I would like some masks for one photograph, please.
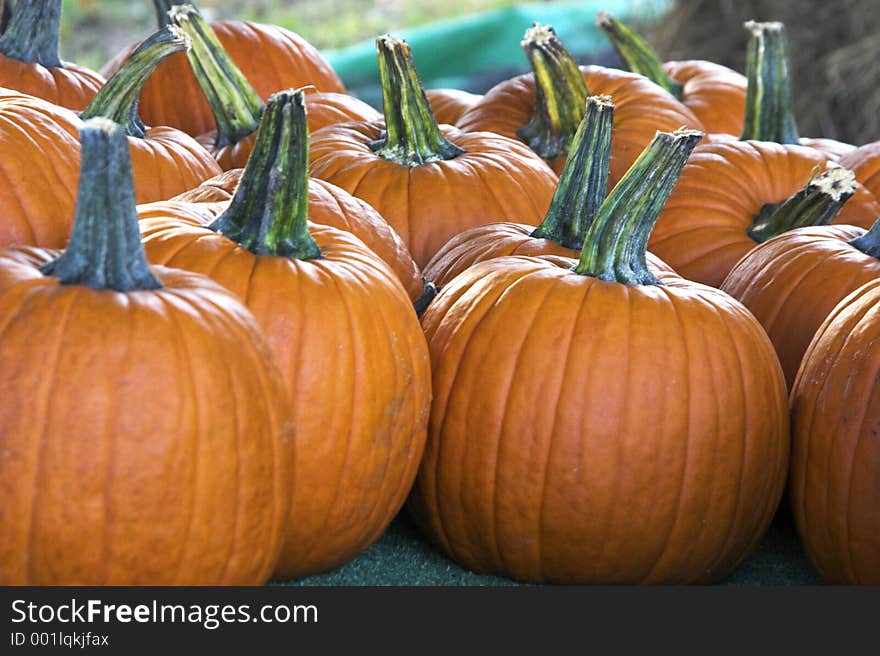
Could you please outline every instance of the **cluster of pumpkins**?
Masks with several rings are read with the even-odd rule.
[[[830,582],[880,583],[880,352],[871,351],[880,334],[880,148],[799,137],[792,113],[783,26],[749,22],[747,76],[705,61],[660,62],[645,41],[607,13],[596,18],[630,71],[577,65],[550,26],[533,25],[521,43],[534,72],[502,82],[482,96],[452,90],[423,90],[407,43],[387,35],[376,40],[383,99],[382,113],[350,96],[319,52],[280,27],[233,21],[207,23],[195,7],[156,0],[160,30],[111,62],[102,75],[58,59],[59,0],[17,0],[0,43],[0,584],[256,584],[334,569],[365,551],[403,507],[435,544],[464,567],[526,581],[562,583],[706,583],[726,577],[762,539],[786,490],[803,545],[818,571]]]

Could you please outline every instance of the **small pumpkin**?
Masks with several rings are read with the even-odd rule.
[[[463,133],[451,126],[438,126],[429,107],[415,68],[409,46],[403,41],[384,35],[376,41],[383,95],[384,122],[343,123],[320,130],[312,135],[311,160],[312,175],[332,183],[372,205],[398,233],[407,245],[417,265],[423,267],[438,249],[452,236],[472,226],[508,219],[537,223],[549,205],[558,178],[543,161],[522,144],[497,135],[484,133]]]
[[[665,90],[640,75],[598,66],[579,67],[560,41],[551,26],[536,24],[526,32],[522,44],[534,72],[499,83],[459,119],[457,125],[463,132],[489,131],[522,141],[548,162],[557,173],[561,171],[573,137],[584,114],[585,101],[588,95],[609,95],[615,104],[615,127],[612,145],[610,184],[615,185],[658,130],[674,130],[681,126],[702,129],[702,124],[692,112]]]
[[[543,221],[536,227],[526,224],[508,222],[487,224],[466,230],[453,237],[437,252],[425,268],[424,275],[438,287],[444,286],[467,268],[485,260],[512,255],[553,255],[576,258],[583,245],[583,239],[606,195],[613,120],[613,104],[608,96],[592,96],[587,99],[586,112],[571,144],[571,150],[549,208]],[[648,252],[648,263],[655,269],[672,271],[666,264]]]
[[[807,195],[817,174],[838,167],[833,157],[822,151],[798,144],[787,85],[774,84],[785,64],[784,31],[779,23],[749,24],[750,38],[748,62],[750,86],[746,117],[746,135],[760,136],[764,139],[721,140],[698,146],[691,157],[651,236],[649,248],[684,277],[713,286],[719,286],[737,261],[758,243],[789,229],[826,221],[869,228],[880,213],[880,204],[862,185],[856,185],[851,197],[838,213],[809,212],[799,217],[799,202]],[[752,80],[764,80],[759,84],[752,84]]]
[[[869,231],[853,226],[840,225],[802,228],[788,231],[751,249],[733,268],[721,285],[721,289],[741,301],[761,323],[776,348],[789,386],[793,383],[807,347],[825,319],[842,299],[866,282],[880,277],[880,220]]]
[[[476,94],[457,89],[445,88],[425,90],[426,97],[437,122],[441,124],[455,125],[463,113],[469,109],[481,99],[481,95]]]
[[[659,134],[604,201],[586,235],[579,261],[556,256],[495,258],[468,269],[443,289],[422,317],[432,359],[434,395],[427,447],[409,506],[420,527],[453,559],[474,571],[509,576],[523,581],[585,584],[710,582],[724,577],[759,543],[779,503],[787,472],[789,440],[785,383],[772,346],[757,321],[730,296],[666,272],[655,274],[646,266],[645,247],[649,230],[700,133],[686,130]]]
[[[251,161],[230,203],[190,204],[186,214],[174,202],[149,206],[153,216],[140,218],[145,247],[149,260],[207,274],[235,293],[255,315],[263,329],[286,381],[296,428],[295,480],[285,542],[275,576],[287,579],[334,568],[355,557],[376,540],[401,507],[414,478],[423,449],[430,398],[430,378],[427,348],[411,301],[391,269],[351,233],[306,221],[310,210],[307,172],[296,163],[307,160],[308,145],[303,92],[280,92],[270,98]],[[290,138],[281,139],[282,125],[292,120],[299,130]],[[255,161],[272,163],[253,167]]]
[[[281,546],[291,483],[292,430],[282,380],[254,318],[234,296],[202,275],[147,265],[139,237],[126,138],[120,127],[99,117],[81,126],[82,164],[73,233],[66,252],[24,247],[0,250],[0,461],[0,585],[258,585],[268,580]]]
[[[840,157],[839,164],[853,171],[858,181],[880,200],[880,141],[866,144]]]
[[[73,63],[62,61],[59,56],[59,39],[62,4],[61,0],[18,0],[0,39],[0,86],[15,90],[73,110],[81,110],[86,107],[104,83],[104,78],[96,72]]]
[[[858,288],[838,303],[819,329],[806,352],[791,394],[792,430],[792,461],[789,492],[796,525],[804,548],[816,570],[829,584],[880,585],[880,447],[877,437],[880,420],[880,406],[877,402],[880,363],[875,345],[880,338],[880,280],[874,279]]]
[[[275,91],[298,86],[312,85],[319,91],[341,93],[346,92],[343,83],[317,49],[297,34],[278,26],[245,21],[225,21],[213,22],[205,26],[244,78],[248,80],[258,98],[266,98]],[[167,59],[143,88],[139,98],[140,113],[148,124],[175,127],[194,137],[224,128],[215,122],[215,116],[197,78],[184,56],[180,55]],[[159,29],[170,23],[168,13],[176,3],[172,0],[154,0]],[[135,46],[123,51],[103,68],[103,73],[108,76],[115,72]]]
[[[746,77],[724,66],[704,60],[690,60],[662,62],[649,44],[627,25],[601,10],[597,15],[596,24],[606,35],[622,61],[630,71],[643,75],[666,90],[692,111],[707,132],[739,135],[743,133],[747,82]]]

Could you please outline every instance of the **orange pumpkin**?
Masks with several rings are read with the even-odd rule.
[[[877,197],[880,198],[880,140],[862,146],[841,156],[839,161],[840,165],[853,171],[858,181]]]
[[[162,204],[164,216],[152,205],[152,217],[140,219],[145,248],[151,261],[208,274],[242,299],[261,324],[286,380],[297,433],[295,483],[283,552],[276,570],[277,577],[292,578],[336,567],[356,556],[377,539],[402,505],[415,476],[424,444],[430,397],[430,378],[427,349],[412,303],[392,270],[351,233],[305,221],[308,213],[307,172],[295,164],[306,160],[308,145],[303,92],[282,92],[270,98],[251,161],[230,203],[192,204],[191,216],[180,212],[176,203]],[[280,138],[282,125],[291,119],[298,129],[292,138]]]
[[[0,93],[0,169],[9,184],[0,186],[0,201],[5,212],[0,218],[0,246],[28,244],[49,248],[61,248],[66,244],[70,233],[79,168],[80,151],[77,136],[83,122],[75,113],[50,103],[14,92],[4,91]],[[102,116],[123,124],[128,134],[138,203],[149,202],[167,198],[182,192],[219,173],[219,167],[210,155],[188,135],[168,127],[145,127],[138,117],[136,107],[132,103],[138,87],[162,58],[185,47],[183,38],[167,29],[154,34],[133,54],[129,63],[105,85],[83,113],[84,118]]]
[[[880,277],[880,222],[876,222],[870,231],[854,226],[823,226],[791,230],[753,248],[737,264],[722,283],[721,289],[741,301],[761,323],[776,348],[789,386],[793,383],[807,347],[825,319],[842,299],[866,282]]]
[[[364,102],[347,94],[328,92],[307,93],[306,100],[308,127],[310,133],[331,125],[347,122],[366,122],[380,120],[382,115],[371,106]]]
[[[699,133],[660,133],[602,204],[586,236],[580,260],[548,256],[496,258],[469,268],[442,290],[422,318],[432,359],[434,395],[427,448],[409,506],[422,529],[450,556],[468,568],[534,582],[575,583],[681,583],[714,581],[725,576],[758,544],[780,501],[787,469],[789,442],[785,383],[771,344],[755,319],[730,296],[665,272],[656,276],[647,268],[644,245],[652,224]]]
[[[493,134],[461,132],[450,126],[438,126],[428,105],[406,43],[386,35],[376,40],[383,92],[384,122],[344,123],[317,131],[312,137],[311,158],[312,175],[337,185],[373,206],[398,233],[407,245],[418,266],[422,267],[450,237],[470,227],[506,219],[537,223],[549,205],[557,179],[556,175],[524,145]]]
[[[425,268],[424,276],[438,287],[445,286],[456,276],[473,265],[486,260],[511,255],[553,255],[575,258],[583,244],[583,238],[606,194],[613,118],[613,105],[609,97],[592,96],[587,99],[586,112],[571,145],[571,153],[565,165],[548,211],[539,227],[513,222],[494,223],[465,230],[448,241],[434,256]],[[653,269],[673,271],[658,258],[648,253],[648,261]]]
[[[291,485],[292,425],[284,400],[284,384],[253,316],[228,292],[202,275],[147,265],[139,238],[126,139],[120,127],[100,117],[86,122],[81,133],[83,161],[73,234],[65,253],[28,247],[0,249],[0,460],[0,585],[259,585],[269,578],[281,548]]]
[[[317,49],[300,36],[279,26],[243,21],[217,21],[208,26],[223,50],[252,86],[259,98],[266,98],[274,92],[291,87],[312,85],[319,91],[345,93],[344,85]],[[195,137],[222,128],[215,121],[214,114],[189,63],[182,54],[167,59],[141,91],[139,102],[141,115],[148,124],[173,126]],[[169,24],[168,12],[176,2],[172,0],[154,0],[160,28]],[[134,47],[122,52],[102,70],[106,76],[115,72]]]
[[[880,204],[861,186],[855,186],[855,193],[835,216],[833,212],[800,213],[799,204],[805,193],[820,191],[813,183],[817,169],[843,171],[818,150],[797,145],[784,145],[760,141],[732,141],[700,145],[695,149],[652,234],[648,247],[683,277],[718,287],[736,263],[761,241],[793,228],[819,224],[833,219],[833,223],[869,227],[880,213]]]
[[[669,92],[693,112],[708,132],[738,135],[743,133],[747,82],[744,76],[724,66],[703,60],[673,61],[662,63],[649,44],[625,24],[603,11],[597,14],[596,25],[603,30],[622,61],[630,71],[643,75]]]
[[[880,420],[880,406],[877,402],[880,359],[875,345],[880,338],[880,280],[876,279],[860,287],[841,301],[821,326],[806,352],[792,391],[791,401],[793,446],[790,485],[791,505],[802,544],[817,571],[829,584],[880,585],[880,442],[877,437]]]
[[[60,60],[58,51],[61,14],[61,0],[19,0],[0,39],[0,86],[15,90],[73,110],[82,110],[87,106],[104,82],[104,78],[99,74],[84,67]]]
[[[425,94],[436,121],[440,124],[455,125],[463,113],[472,107],[483,96],[456,89],[440,88],[426,90]]]
[[[311,222],[330,226],[351,232],[393,269],[413,301],[419,299],[425,290],[423,279],[411,256],[399,236],[371,206],[330,183],[313,178],[308,178],[308,217]],[[233,169],[208,180],[197,187],[171,199],[177,213],[191,217],[197,223],[210,222],[214,216],[228,205],[246,174],[247,169]],[[292,116],[279,126],[278,140],[291,142],[302,133],[301,126],[296,125]],[[288,175],[295,180],[308,175],[308,160],[297,160],[290,161]],[[169,204],[160,203],[140,208],[141,218],[167,215]],[[253,159],[248,165],[265,178],[274,164],[272,160]],[[210,208],[193,208],[188,206],[193,203],[227,203]]]
[[[463,132],[489,131],[525,142],[558,172],[562,170],[571,140],[583,116],[586,97],[591,94],[611,96],[615,107],[615,127],[612,145],[610,184],[615,185],[658,130],[674,130],[681,126],[702,129],[702,124],[694,114],[666,91],[640,75],[596,66],[578,67],[550,27],[537,24],[526,32],[523,45],[534,72],[513,78],[497,85],[459,119],[457,125]]]

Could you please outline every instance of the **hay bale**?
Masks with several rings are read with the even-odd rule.
[[[717,62],[743,72],[745,64],[746,32],[741,25],[748,19],[763,21],[778,20],[785,23],[789,45],[798,128],[802,136],[827,137],[858,144],[880,139],[880,69],[877,64],[880,53],[880,12],[876,12],[876,0],[799,1],[795,0],[674,0],[673,7],[659,23],[648,29],[649,38],[665,59],[701,58]]]

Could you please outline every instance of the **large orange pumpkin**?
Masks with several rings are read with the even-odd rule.
[[[466,230],[453,237],[437,252],[425,268],[424,276],[438,287],[446,285],[456,276],[476,263],[495,258],[512,255],[553,255],[576,258],[595,215],[606,195],[613,122],[613,105],[609,97],[592,96],[587,99],[585,115],[573,139],[570,152],[546,216],[538,226],[509,222],[487,224]],[[656,257],[648,253],[648,262],[654,268],[673,271]]]
[[[228,292],[205,277],[178,270],[148,267],[139,238],[126,139],[120,127],[105,119],[91,119],[82,128],[83,162],[73,235],[65,253],[28,247],[0,249],[0,478],[0,585],[48,585],[263,584],[270,576],[281,547],[291,484],[292,426],[285,402],[283,381],[253,316]]]
[[[558,178],[543,161],[522,144],[493,134],[481,133],[463,133],[450,126],[438,126],[427,102],[406,43],[386,35],[376,40],[383,91],[384,122],[343,123],[320,130],[312,135],[311,160],[312,175],[337,185],[375,207],[404,240],[419,267],[423,267],[438,249],[452,236],[470,227],[507,219],[537,224],[549,205]]]
[[[802,544],[817,571],[831,584],[880,585],[880,458],[878,384],[880,380],[880,360],[876,346],[880,336],[880,281],[876,279],[860,287],[841,301],[821,326],[806,353],[792,392],[791,401],[793,446],[790,485],[791,505]]]
[[[295,483],[283,551],[275,575],[288,579],[339,566],[365,550],[381,533],[400,509],[414,478],[423,449],[430,401],[430,375],[426,344],[410,300],[392,270],[351,233],[305,221],[309,210],[306,174],[290,164],[308,158],[303,93],[282,92],[270,98],[251,162],[271,160],[274,166],[248,167],[230,203],[190,205],[209,215],[201,220],[180,214],[173,203],[165,204],[165,214],[141,219],[141,228],[149,260],[208,274],[242,299],[263,327],[286,380],[297,433]],[[300,130],[292,139],[280,139],[280,127],[292,113]]]
[[[317,49],[300,36],[279,26],[243,21],[217,21],[210,24],[210,29],[232,61],[254,88],[259,97],[264,99],[274,92],[292,87],[312,85],[319,91],[345,93],[344,85]],[[218,129],[214,114],[189,64],[182,54],[167,59],[141,91],[139,103],[141,115],[148,124],[173,126],[195,137]],[[175,3],[171,0],[154,0],[160,27],[169,24],[168,12]],[[134,47],[122,52],[102,70],[109,76],[118,68]]]
[[[734,267],[721,285],[721,289],[741,301],[761,323],[776,348],[789,386],[793,383],[807,347],[822,323],[839,301],[866,282],[880,277],[880,222],[876,222],[869,232],[854,226],[823,226],[791,230],[753,248]]]
[[[876,196],[880,199],[880,140],[862,146],[840,157],[839,164],[851,170],[855,173],[857,180]]]
[[[449,555],[468,568],[535,582],[576,583],[687,583],[715,581],[729,573],[759,542],[780,500],[787,470],[789,441],[785,383],[771,344],[755,319],[729,295],[664,272],[655,277],[645,262],[646,235],[699,133],[660,133],[604,202],[586,236],[580,261],[550,256],[497,258],[473,266],[443,289],[422,318],[432,358],[434,395],[427,448],[409,506],[422,529]]]
[[[87,106],[104,82],[104,78],[99,74],[84,67],[60,60],[58,50],[62,0],[19,0],[0,39],[0,86],[15,90],[73,110],[82,110]]]
[[[598,12],[596,22],[597,26],[603,30],[623,62],[630,71],[643,75],[669,92],[691,110],[708,132],[738,135],[743,134],[747,81],[744,76],[724,66],[704,60],[671,61],[662,63],[649,44],[624,23],[612,17],[606,12]]]
[[[611,96],[615,106],[615,127],[612,145],[610,184],[615,185],[658,130],[674,130],[681,126],[702,129],[702,124],[692,112],[665,90],[640,75],[596,66],[578,67],[550,27],[537,24],[526,32],[523,47],[535,72],[513,78],[497,85],[459,119],[456,125],[463,131],[489,131],[523,141],[552,165],[555,171],[561,172],[573,136],[583,116],[586,97],[591,94]]]

